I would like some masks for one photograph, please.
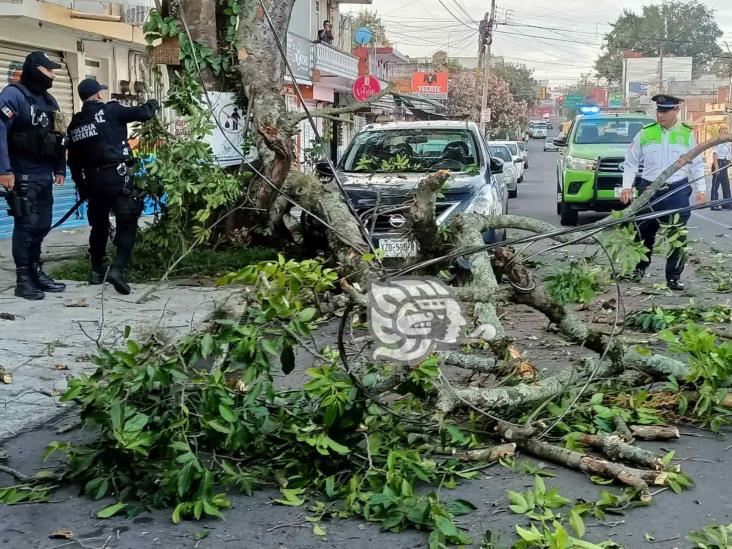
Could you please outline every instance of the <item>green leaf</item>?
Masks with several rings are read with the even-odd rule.
[[[210,333],[206,333],[201,340],[201,351],[203,358],[208,358],[213,348],[213,338]]]
[[[219,412],[221,416],[226,422],[231,423],[236,423],[239,419],[232,409],[227,406],[221,403],[218,408]]]
[[[523,514],[530,510],[531,508],[525,497],[521,494],[517,492],[508,490],[507,493],[508,499],[510,504],[509,507],[512,512],[519,514]]]
[[[118,502],[107,507],[99,511],[96,516],[100,519],[105,519],[110,518],[126,508],[127,504],[120,502]]]
[[[571,509],[569,515],[569,524],[576,534],[580,538],[584,537],[586,531],[584,522],[580,514],[574,509]]]
[[[219,518],[223,518],[223,514],[217,508],[206,501],[203,501],[203,507],[204,511],[207,515]]]
[[[305,499],[300,497],[306,490],[302,488],[290,489],[285,488],[281,488],[280,490],[284,497],[284,499],[276,499],[273,501],[282,505],[291,506],[300,506],[305,503]]]
[[[459,532],[452,519],[444,516],[439,516],[435,518],[435,524],[438,529],[442,533],[446,536],[450,537],[459,536]]]
[[[328,534],[327,533],[326,530],[320,525],[321,524],[315,523],[312,530],[313,534],[317,536],[324,537]]]
[[[543,541],[544,537],[536,528],[533,524],[530,531],[518,525],[515,525],[516,533],[524,540],[530,542],[539,542]]]
[[[207,425],[216,431],[224,434],[228,434],[232,431],[230,428],[215,420],[207,420]]]
[[[457,499],[450,502],[447,507],[449,512],[454,516],[458,516],[468,514],[478,508],[470,502],[466,500],[462,499]]]
[[[534,490],[537,497],[537,501],[541,502],[538,496],[543,496],[546,492],[545,484],[543,480],[539,475],[535,475],[534,480]]]
[[[114,400],[111,405],[110,410],[110,417],[112,422],[112,426],[115,431],[121,431],[123,422],[123,406],[119,400]]]

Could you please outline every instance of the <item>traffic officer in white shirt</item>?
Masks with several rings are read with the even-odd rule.
[[[717,145],[713,153],[712,170],[714,172],[711,194],[711,200],[716,202],[719,198],[719,190],[721,185],[723,199],[730,199],[731,195],[728,171],[732,157],[732,148],[730,143],[722,143]],[[723,206],[718,205],[711,208],[713,210],[732,210],[732,203],[728,203]],[[720,135],[726,134],[728,130],[724,127],[720,129]]]
[[[667,168],[696,145],[691,127],[678,121],[679,104],[682,100],[674,96],[659,94],[651,98],[656,104],[656,122],[646,125],[635,137],[625,155],[623,186],[620,199],[623,204],[627,204],[633,199],[633,186],[639,195]],[[650,201],[654,205],[643,209],[640,213],[658,212],[688,207],[693,186],[696,204],[706,202],[706,184],[704,174],[704,164],[700,155],[670,177],[665,188],[655,194]],[[660,223],[668,223],[673,219],[670,215],[638,223],[638,237],[648,249],[648,260],[639,262],[633,274],[633,280],[641,281],[650,261]],[[684,286],[680,280],[685,261],[684,253],[675,248],[673,253],[667,258],[666,275],[668,287],[673,290],[683,290]],[[679,212],[680,221],[685,225],[690,217],[690,211]],[[642,162],[642,178],[637,172]]]

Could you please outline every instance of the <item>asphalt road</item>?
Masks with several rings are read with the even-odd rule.
[[[556,212],[556,169],[558,152],[543,152],[543,139],[533,139],[529,141],[530,167],[525,173],[524,182],[519,185],[518,198],[509,200],[509,211],[513,213],[538,218],[559,226],[559,216]],[[712,211],[706,209],[693,212],[689,225],[690,229],[689,234],[690,238],[732,252],[732,211]],[[579,220],[580,225],[597,221],[606,215],[587,212],[581,212]]]
[[[0,507],[0,546],[14,549],[37,548],[123,548],[136,549],[152,547],[177,548],[324,548],[353,549],[426,547],[426,534],[417,532],[381,533],[376,525],[366,525],[357,519],[326,521],[327,538],[321,539],[311,533],[311,525],[304,520],[308,509],[285,507],[271,503],[279,494],[271,489],[260,490],[251,497],[236,496],[223,521],[185,522],[175,527],[170,521],[170,510],[149,510],[134,518],[95,519],[95,513],[111,503],[110,499],[95,502],[78,496],[78,487],[67,486],[54,493],[54,503]],[[660,452],[673,449],[683,468],[695,481],[695,486],[679,495],[666,491],[655,496],[651,505],[607,517],[604,524],[589,519],[587,539],[593,541],[612,539],[627,549],[650,548],[667,549],[692,547],[685,539],[687,533],[711,524],[732,523],[732,503],[730,473],[731,444],[728,438],[684,427],[682,438],[678,442],[647,446]],[[464,498],[475,504],[478,509],[460,519],[460,524],[470,530],[477,548],[486,529],[502,534],[500,547],[508,547],[514,538],[515,524],[528,525],[526,519],[507,510],[506,489],[526,491],[533,478],[497,466],[485,471],[479,479],[464,482],[455,490],[440,490],[441,499]],[[541,151],[541,140],[530,142],[530,167],[519,189],[519,197],[511,201],[510,208],[513,213],[533,216],[558,224],[555,208],[555,153]],[[49,441],[79,438],[80,432],[59,436],[55,432],[58,423],[50,423],[42,430],[26,433],[6,442],[2,448],[9,456],[7,464],[28,473],[42,466],[40,455]],[[547,485],[560,487],[563,496],[591,501],[598,499],[600,489],[618,489],[593,485],[584,475],[556,467],[556,477],[547,480]],[[732,221],[731,212],[705,212],[694,216],[694,236],[705,242],[717,241],[729,246],[727,221]],[[48,538],[51,532],[59,528],[71,529],[80,543]],[[0,472],[0,486],[10,484],[10,478]],[[599,217],[582,214],[581,222],[591,221]],[[651,544],[646,538],[646,533],[656,541]]]

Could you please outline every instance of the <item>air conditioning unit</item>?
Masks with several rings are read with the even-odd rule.
[[[144,24],[150,10],[150,8],[146,6],[133,6],[125,9],[124,14],[124,22],[132,25],[136,25],[140,26]]]

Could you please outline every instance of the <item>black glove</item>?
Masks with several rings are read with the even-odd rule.
[[[149,99],[147,102],[148,105],[152,106],[155,111],[159,110],[160,106],[159,102],[157,100],[153,99]]]

